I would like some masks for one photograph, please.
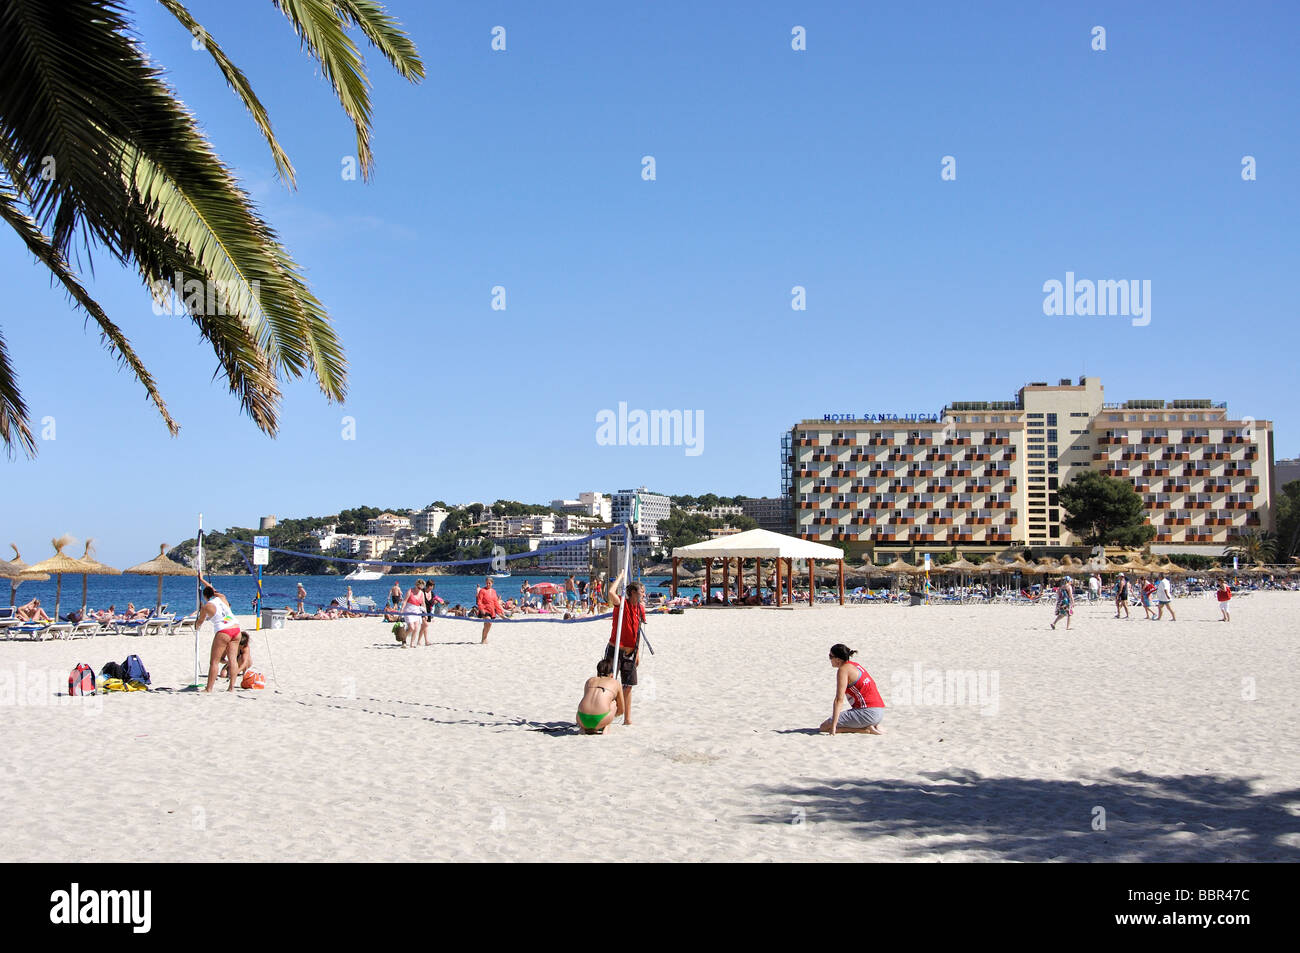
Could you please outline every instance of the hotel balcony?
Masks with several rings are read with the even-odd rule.
[[[1231,436],[1225,436],[1221,439],[1223,443],[1231,443],[1242,444],[1246,443],[1248,438],[1243,435]]]
[[[1250,461],[1255,461],[1260,457],[1257,449],[1251,449],[1246,452],[1243,459]]]
[[[1005,450],[1000,458],[1002,462],[1014,462],[1017,458],[1017,453],[1013,450]]]
[[[986,504],[988,508],[999,509],[1010,509],[1012,504],[1010,500],[1004,501],[992,501]]]
[[[813,454],[811,458],[812,462],[834,462],[838,460],[838,454],[826,451],[820,451]]]
[[[990,475],[994,477],[1001,478],[1009,477],[1012,471],[1008,468],[998,468],[992,470]]]
[[[916,527],[909,532],[908,536],[910,541],[919,542],[934,542],[936,537],[935,531],[919,527]]]
[[[1251,509],[1252,505],[1251,503],[1244,501],[1228,501],[1222,504],[1223,508],[1235,510],[1246,510]]]
[[[797,509],[815,509],[820,508],[821,504],[819,501],[800,501],[795,504]]]
[[[835,517],[823,516],[814,518],[813,523],[815,525],[821,526],[828,525],[838,525],[839,520]]]
[[[933,450],[928,454],[927,459],[932,462],[946,462],[952,460],[953,455],[950,451],[942,450]]]
[[[874,492],[875,486],[859,483],[850,484],[849,492],[856,494],[865,494]]]
[[[808,447],[817,446],[817,438],[796,438],[793,444],[797,447]]]
[[[850,454],[849,459],[850,462],[871,462],[875,460],[874,454],[862,451],[855,451]]]
[[[836,478],[852,478],[857,476],[857,472],[856,469],[850,469],[842,467],[837,468],[833,468],[830,475]]]
[[[832,504],[832,508],[843,510],[856,510],[858,507],[858,502],[854,500],[848,500],[846,501],[836,502]]]
[[[968,543],[974,541],[974,534],[964,531],[955,532],[949,533],[947,537],[948,541],[958,543]]]
[[[1006,437],[986,437],[983,442],[984,445],[997,446],[1004,446],[1010,444],[1010,439]]]
[[[849,521],[850,525],[870,525],[874,523],[875,519],[873,515],[859,515],[852,517]]]
[[[969,436],[956,436],[946,440],[945,443],[956,446],[967,446],[972,444],[972,438]]]
[[[1162,479],[1167,478],[1170,472],[1168,468],[1160,468],[1152,466],[1148,466],[1143,468],[1139,471],[1141,476],[1151,478]]]
[[[983,526],[992,525],[992,518],[985,516],[973,516],[964,521],[966,525]]]
[[[906,472],[907,477],[920,477],[925,478],[933,476],[935,471],[932,466],[919,465],[909,468]]]
[[[1209,509],[1214,505],[1209,501],[1187,501],[1183,507],[1187,509]]]
[[[1177,517],[1169,516],[1164,521],[1164,525],[1169,526],[1187,526],[1191,524],[1191,519],[1188,517]]]
[[[1128,442],[1126,436],[1110,436],[1102,435],[1097,438],[1097,443],[1099,446],[1122,445]]]
[[[1262,523],[1260,515],[1258,512],[1252,512],[1247,515],[1246,526],[1260,526]]]
[[[1173,533],[1157,531],[1156,535],[1153,538],[1153,542],[1162,542],[1166,543],[1173,542]]]
[[[840,541],[855,541],[859,538],[856,533],[850,533],[844,530],[838,530],[832,534],[832,539]]]
[[[1202,455],[1202,459],[1220,461],[1224,461],[1231,460],[1231,453],[1227,452],[1207,452]]]
[[[896,513],[893,518],[894,523],[902,525],[910,525],[915,524],[916,520],[915,516],[903,513]]]
[[[1127,468],[1113,466],[1112,466],[1101,469],[1103,475],[1114,477],[1124,477],[1128,476],[1128,472]]]
[[[1227,517],[1209,517],[1205,520],[1205,524],[1209,526],[1230,526],[1234,525],[1232,519]]]
[[[1162,459],[1166,461],[1185,461],[1190,460],[1190,453],[1183,451],[1165,451],[1162,455]]]
[[[955,509],[971,509],[973,506],[973,501],[967,500],[956,500],[949,503],[948,508]]]
[[[1012,533],[1005,531],[992,531],[985,534],[985,543],[1010,543],[1012,538]]]
[[[933,501],[917,500],[911,500],[905,505],[909,509],[932,509],[934,505]]]
[[[950,468],[949,476],[961,478],[967,478],[973,475],[973,469],[968,466],[961,466],[963,467]]]
[[[892,462],[907,461],[913,461],[915,453],[903,450],[895,450],[888,455],[887,459]]]
[[[877,479],[892,477],[895,471],[891,468],[873,467],[866,473],[869,478]]]
[[[1209,436],[1191,436],[1183,438],[1183,442],[1194,444],[1204,444],[1209,443]]]
[[[930,519],[930,524],[935,525],[952,525],[954,521],[953,517],[932,516]]]
[[[1008,515],[1004,521],[1004,525],[1014,525],[1018,524],[1018,516],[1014,513]]]
[[[1126,451],[1121,454],[1121,459],[1125,461],[1132,461],[1147,460],[1149,457],[1149,453],[1145,451],[1135,450]]]
[[[1144,438],[1143,442],[1149,444],[1158,445],[1169,444],[1169,437],[1167,436],[1155,436],[1147,438]]]
[[[976,451],[967,454],[967,459],[971,461],[987,461],[991,459],[991,456],[988,452]]]
[[[855,442],[853,438],[837,438],[832,438],[831,446],[835,447],[848,446],[854,446]]]
[[[1194,466],[1190,467],[1184,467],[1183,472],[1183,476],[1198,477],[1203,477],[1210,476],[1212,472],[1210,468],[1202,466]]]
[[[799,469],[795,471],[795,476],[799,478],[810,478],[820,476],[820,471],[812,469]]]
[[[1168,500],[1158,500],[1146,504],[1148,509],[1154,509],[1158,510],[1169,509],[1172,507],[1172,501]]]
[[[1235,477],[1248,477],[1252,475],[1252,470],[1248,468],[1232,467],[1225,469],[1224,476]]]

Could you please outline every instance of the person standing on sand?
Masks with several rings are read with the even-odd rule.
[[[1156,596],[1158,611],[1156,622],[1163,618],[1163,613],[1167,607],[1171,617],[1171,621],[1177,621],[1171,604],[1172,596],[1172,588],[1167,573],[1162,573]]]
[[[1098,601],[1101,590],[1101,577],[1094,573],[1090,575],[1088,583],[1089,589],[1089,601],[1092,602]]]
[[[1222,621],[1230,622],[1230,618],[1229,605],[1232,594],[1231,590],[1226,579],[1220,582],[1216,595],[1218,601],[1221,609]]]
[[[576,603],[577,593],[575,578],[571,573],[566,580],[565,587],[566,602],[570,604]]]
[[[879,735],[884,733],[879,729],[885,706],[875,683],[863,667],[851,659],[857,653],[842,643],[831,646],[829,654],[830,663],[836,671],[836,691],[831,719],[825,721],[819,726],[818,731],[834,735],[838,733],[863,733]],[[851,707],[844,711],[843,704],[846,697]]]
[[[1115,619],[1120,618],[1120,612],[1122,608],[1125,618],[1129,618],[1129,589],[1127,580],[1125,574],[1120,573],[1117,578],[1115,585],[1115,600],[1116,610]]]
[[[212,620],[214,632],[206,686],[202,692],[211,693],[218,674],[222,658],[226,658],[230,683],[227,691],[234,692],[238,670],[238,658],[241,629],[225,596],[216,590],[200,576],[199,581],[205,602],[197,617],[195,624],[196,632],[208,618]]]
[[[297,584],[296,598],[297,600],[297,613],[301,616],[304,611],[304,605],[307,593],[301,582]]]
[[[1050,627],[1054,630],[1057,623],[1064,616],[1066,620],[1066,629],[1070,629],[1071,621],[1075,600],[1071,577],[1067,575],[1062,580],[1057,590],[1057,597],[1054,620]]]
[[[603,734],[622,710],[619,682],[612,677],[613,663],[607,658],[602,658],[597,664],[597,675],[587,680],[576,713],[576,722],[582,734]]]
[[[395,581],[392,588],[389,593],[389,597],[390,605],[394,608],[398,608],[402,603],[402,591],[400,581]]]
[[[484,585],[477,590],[476,604],[480,614],[485,620],[482,631],[481,644],[486,643],[493,619],[505,616],[499,596],[494,589],[492,577],[488,576],[484,581]]]
[[[1139,577],[1138,585],[1140,600],[1144,609],[1146,619],[1151,621],[1154,617],[1151,607],[1151,598],[1156,588],[1147,576]]]
[[[403,642],[403,647],[414,647],[416,634],[424,615],[424,580],[417,580],[415,585],[407,594],[403,609],[403,620],[405,627],[405,638]]]
[[[630,701],[631,689],[638,683],[637,672],[640,660],[640,642],[641,626],[645,619],[641,583],[633,582],[627,585],[625,596],[620,597],[618,591],[625,574],[621,572],[609,586],[608,597],[613,610],[611,633],[604,657],[613,665],[617,652],[619,679],[622,685],[621,702],[625,725],[631,725],[630,714]],[[619,603],[625,603],[622,615],[622,632],[619,631]]]

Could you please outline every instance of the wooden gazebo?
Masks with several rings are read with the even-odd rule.
[[[794,559],[805,559],[808,565],[810,606],[816,602],[816,562],[820,560],[836,564],[838,571],[839,602],[843,606],[845,594],[843,552],[835,547],[761,529],[755,529],[674,549],[672,553],[672,596],[677,597],[680,562],[684,559],[699,559],[705,564],[705,594],[711,589],[715,559],[720,562],[724,604],[729,604],[729,577],[734,563],[737,582],[743,588],[746,561],[752,559],[756,589],[762,587],[762,560],[770,560],[775,562],[775,604],[781,606],[783,587],[786,603],[793,604]]]

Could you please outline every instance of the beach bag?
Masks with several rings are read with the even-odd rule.
[[[100,685],[100,689],[106,692],[119,692],[128,690],[125,684],[120,678],[112,677],[104,678]]]
[[[396,639],[400,643],[405,643],[405,627],[403,623],[397,622],[392,626],[392,631]]]
[[[249,671],[244,673],[241,683],[241,688],[246,689],[265,689],[264,675],[258,672]]]
[[[101,676],[107,679],[115,679],[120,680],[124,677],[122,667],[118,662],[110,661],[105,663],[101,671]]]
[[[146,686],[151,684],[150,675],[137,655],[131,654],[122,664],[122,680],[128,683],[139,682]]]
[[[69,677],[69,695],[92,695],[96,693],[96,681],[93,669],[87,663],[79,663],[72,671]]]

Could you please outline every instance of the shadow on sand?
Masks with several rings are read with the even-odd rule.
[[[794,815],[820,833],[855,836],[867,843],[880,837],[901,838],[905,855],[973,851],[1006,861],[1243,862],[1300,860],[1300,788],[1276,793],[1254,793],[1249,779],[1203,775],[1160,776],[1139,772],[1117,772],[1094,781],[982,776],[969,770],[930,774],[930,783],[895,780],[816,781],[757,789],[771,807],[770,813],[749,816],[755,824],[790,824]],[[1096,808],[1104,809],[1105,830],[1093,830],[1101,816]]]

